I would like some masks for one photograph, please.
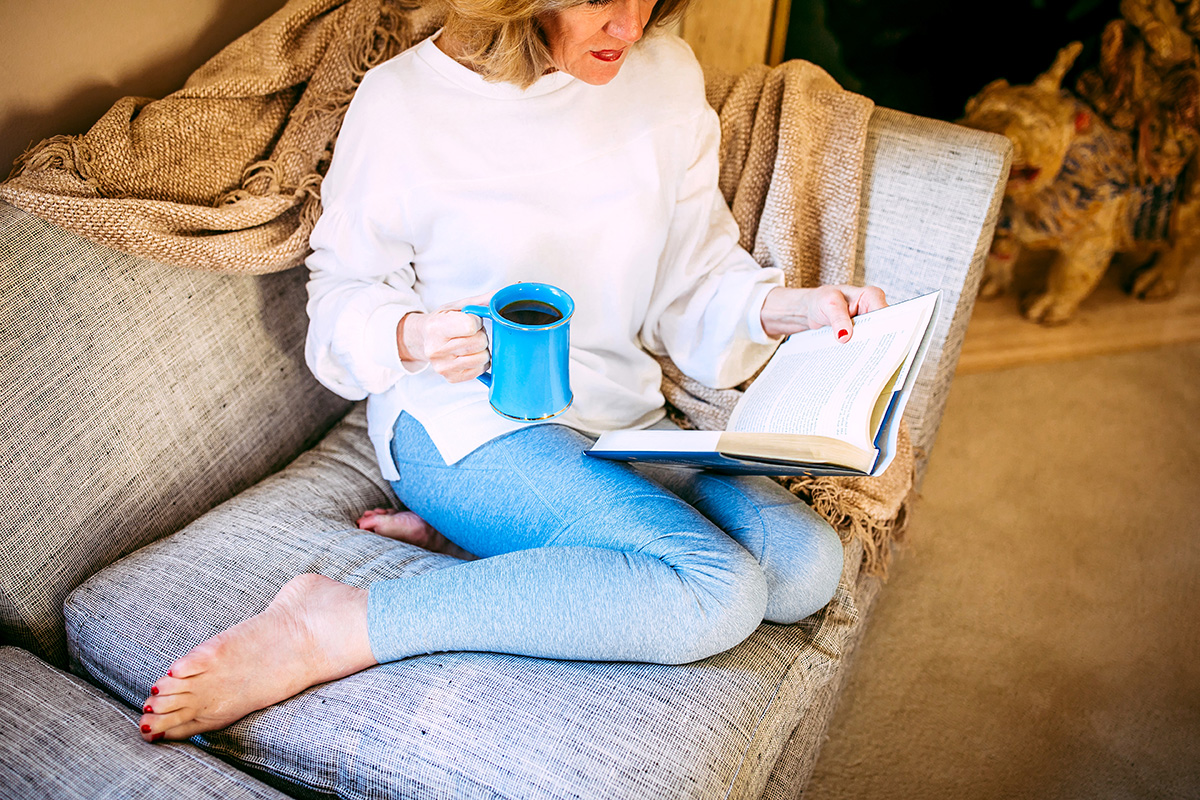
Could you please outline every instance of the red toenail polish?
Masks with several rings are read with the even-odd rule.
[[[168,670],[167,675],[173,677],[173,674],[171,670]]]
[[[142,724],[140,727],[142,732],[144,733],[148,733],[151,731],[151,727],[147,724]]]
[[[843,329],[841,329],[838,333],[838,338],[841,339],[846,337],[849,335],[847,330]]]
[[[161,732],[153,735],[151,739],[152,742],[156,742],[163,738],[165,734]]]
[[[152,708],[148,703],[143,709],[144,713],[153,713],[153,709]]]
[[[157,686],[152,686],[151,690],[150,690],[152,695],[156,695],[160,692]]]

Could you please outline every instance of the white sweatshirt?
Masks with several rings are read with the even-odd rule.
[[[368,398],[368,427],[384,478],[399,478],[389,452],[392,426],[403,410],[422,424],[447,463],[454,463],[485,442],[527,424],[510,421],[493,411],[480,381],[451,384],[425,365],[401,363],[396,344],[396,324],[409,311],[427,311],[520,281],[548,282],[569,292],[577,307],[571,323],[571,408],[552,420],[594,435],[612,429],[647,427],[662,418],[661,370],[650,354],[669,355],[685,373],[712,387],[732,387],[755,373],[779,343],[764,333],[759,316],[766,293],[783,282],[780,270],[761,268],[737,243],[738,229],[718,189],[719,121],[705,99],[702,73],[688,46],[676,37],[659,34],[632,47],[619,74],[606,86],[591,86],[562,73],[547,74],[527,90],[488,82],[444,54],[431,38],[368,72],[348,110],[322,191],[323,213],[311,236],[307,363],[321,383],[349,400]]]

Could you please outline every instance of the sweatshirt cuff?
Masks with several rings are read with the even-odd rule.
[[[762,345],[776,344],[782,340],[784,336],[771,336],[766,333],[762,324],[762,309],[768,294],[774,289],[783,286],[783,279],[782,272],[777,269],[771,268],[776,274],[769,279],[772,282],[760,284],[751,298],[747,320],[750,338],[754,343]]]
[[[374,311],[367,319],[364,332],[365,340],[365,351],[371,362],[392,370],[409,374],[417,374],[428,368],[428,362],[406,362],[401,360],[397,344],[397,328],[400,321],[406,314],[420,310],[403,304],[386,304]]]

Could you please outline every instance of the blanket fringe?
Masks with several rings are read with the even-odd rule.
[[[371,35],[359,36],[353,31],[341,30],[346,41],[352,43],[348,55],[351,84],[348,88],[332,89],[323,93],[306,91],[291,113],[289,124],[318,127],[331,122],[337,130],[361,81],[368,71],[402,51],[408,44],[405,40],[413,37],[413,32],[407,29],[404,12],[416,7],[415,3],[384,0],[379,3],[377,20],[371,24]],[[310,230],[321,214],[320,189],[324,172],[331,158],[337,133],[327,146],[319,155],[311,171],[305,173],[294,183],[287,180],[288,171],[283,167],[291,159],[302,161],[312,155],[295,148],[281,149],[267,159],[251,164],[245,169],[240,187],[229,192],[218,200],[218,205],[232,204],[252,196],[292,194],[302,203],[301,226]]]
[[[856,502],[858,493],[829,478],[804,478],[786,477],[778,479],[783,486],[806,502],[836,530],[844,543],[854,540],[859,541],[863,548],[862,570],[866,574],[886,580],[895,544],[902,541],[907,529],[910,506],[915,499],[915,492],[910,491],[901,503],[894,518],[880,519],[865,512]]]
[[[31,146],[15,160],[9,178],[13,178],[27,171],[35,172],[47,170],[65,171],[78,180],[95,190],[99,190],[99,183],[90,173],[89,164],[91,159],[83,136],[75,135],[56,135]]]

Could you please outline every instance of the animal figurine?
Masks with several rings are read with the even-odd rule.
[[[1112,126],[1090,106],[1060,86],[1083,47],[1077,41],[1060,50],[1052,67],[1028,86],[1011,86],[1004,80],[993,81],[967,103],[963,125],[1005,135],[1014,143],[1013,162],[997,227],[979,296],[992,298],[1011,288],[1014,265],[1023,249],[1055,251],[1043,289],[1022,299],[1022,312],[1028,319],[1046,324],[1066,323],[1101,280],[1115,254],[1128,254],[1143,265],[1133,290],[1143,298],[1173,294],[1185,265],[1200,256],[1200,188],[1194,154],[1172,182],[1147,180],[1139,172],[1133,133]]]
[[[1200,49],[1196,48],[1200,30],[1200,0],[1120,0],[1121,19],[1111,20],[1103,33],[1098,67],[1084,71],[1076,83],[1076,92],[1117,129],[1129,132],[1134,141],[1137,181],[1155,200],[1139,220],[1138,239],[1167,243],[1171,238],[1169,227],[1173,204],[1183,192],[1185,173],[1200,151]],[[1135,296],[1146,298],[1167,297],[1177,291],[1181,261],[1164,258],[1152,263],[1136,275],[1131,289]]]

